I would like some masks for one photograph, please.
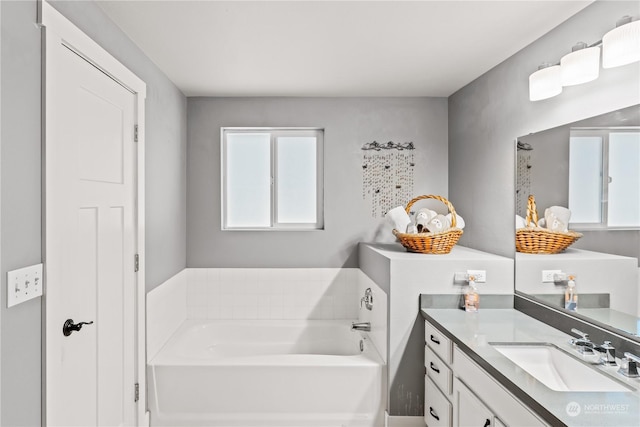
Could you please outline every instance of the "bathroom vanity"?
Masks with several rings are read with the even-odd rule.
[[[514,309],[482,309],[476,314],[457,309],[439,309],[423,308],[421,312],[425,320],[425,421],[428,426],[558,426],[562,425],[599,426],[640,426],[640,379],[626,377],[616,372],[618,367],[591,364],[600,356],[581,356],[569,342],[571,337]],[[554,382],[548,373],[559,367],[563,368]]]

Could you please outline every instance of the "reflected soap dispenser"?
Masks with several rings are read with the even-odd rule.
[[[469,287],[465,294],[465,311],[470,312],[477,312],[479,308],[479,295],[477,291],[475,280],[475,276],[471,275],[469,277]]]
[[[565,293],[565,309],[572,311],[577,311],[578,305],[578,297],[575,280],[575,276],[569,274],[568,279],[567,287]]]

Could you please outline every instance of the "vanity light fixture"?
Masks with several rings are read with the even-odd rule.
[[[605,34],[602,40],[590,45],[580,42],[573,46],[572,52],[562,57],[559,63],[554,64],[546,63],[540,66],[537,71],[529,76],[529,96],[531,101],[543,100],[561,94],[563,86],[570,86],[589,82],[599,78],[600,60],[600,51],[602,51],[602,68],[611,68],[625,65],[640,61],[640,20],[632,21],[632,17],[625,16],[616,22],[616,28]]]
[[[580,42],[572,47],[572,52],[562,57],[560,61],[561,75],[562,86],[568,86],[582,84],[597,79],[599,75],[600,63],[600,46],[595,46],[589,47],[585,42]]]
[[[603,68],[611,68],[629,64],[635,62],[640,61],[640,20],[632,21],[631,16],[625,16],[616,22],[616,28],[610,31],[604,35],[602,40],[603,48]]]
[[[529,96],[531,101],[536,101],[550,98],[559,94],[562,92],[561,69],[560,65],[554,64],[544,63],[539,66],[538,70],[529,76]]]

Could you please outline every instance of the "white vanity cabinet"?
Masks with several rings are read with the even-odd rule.
[[[509,392],[440,331],[429,322],[425,322],[425,368],[426,372],[425,383],[425,421],[428,427],[452,426],[495,427],[513,427],[548,426],[538,416]]]

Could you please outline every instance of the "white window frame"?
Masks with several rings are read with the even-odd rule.
[[[580,223],[570,222],[570,227],[575,230],[581,231],[614,230],[640,230],[640,226],[630,226],[618,227],[608,225],[609,171],[609,137],[611,133],[639,132],[640,128],[634,126],[629,127],[606,127],[608,128],[596,127],[572,128],[570,131],[570,137],[598,137],[602,138],[601,192],[600,211],[600,222],[595,223]]]
[[[323,191],[324,183],[324,174],[323,170],[324,158],[324,128],[295,127],[221,127],[221,230],[226,231],[311,231],[324,229],[324,195]],[[233,227],[227,225],[227,160],[226,156],[227,138],[228,133],[236,134],[241,133],[270,133],[271,198],[271,208],[270,212],[271,222],[270,226],[262,227]],[[314,136],[316,140],[316,223],[283,223],[278,220],[277,167],[277,162],[276,141],[278,137],[286,137],[299,136],[303,137]]]

